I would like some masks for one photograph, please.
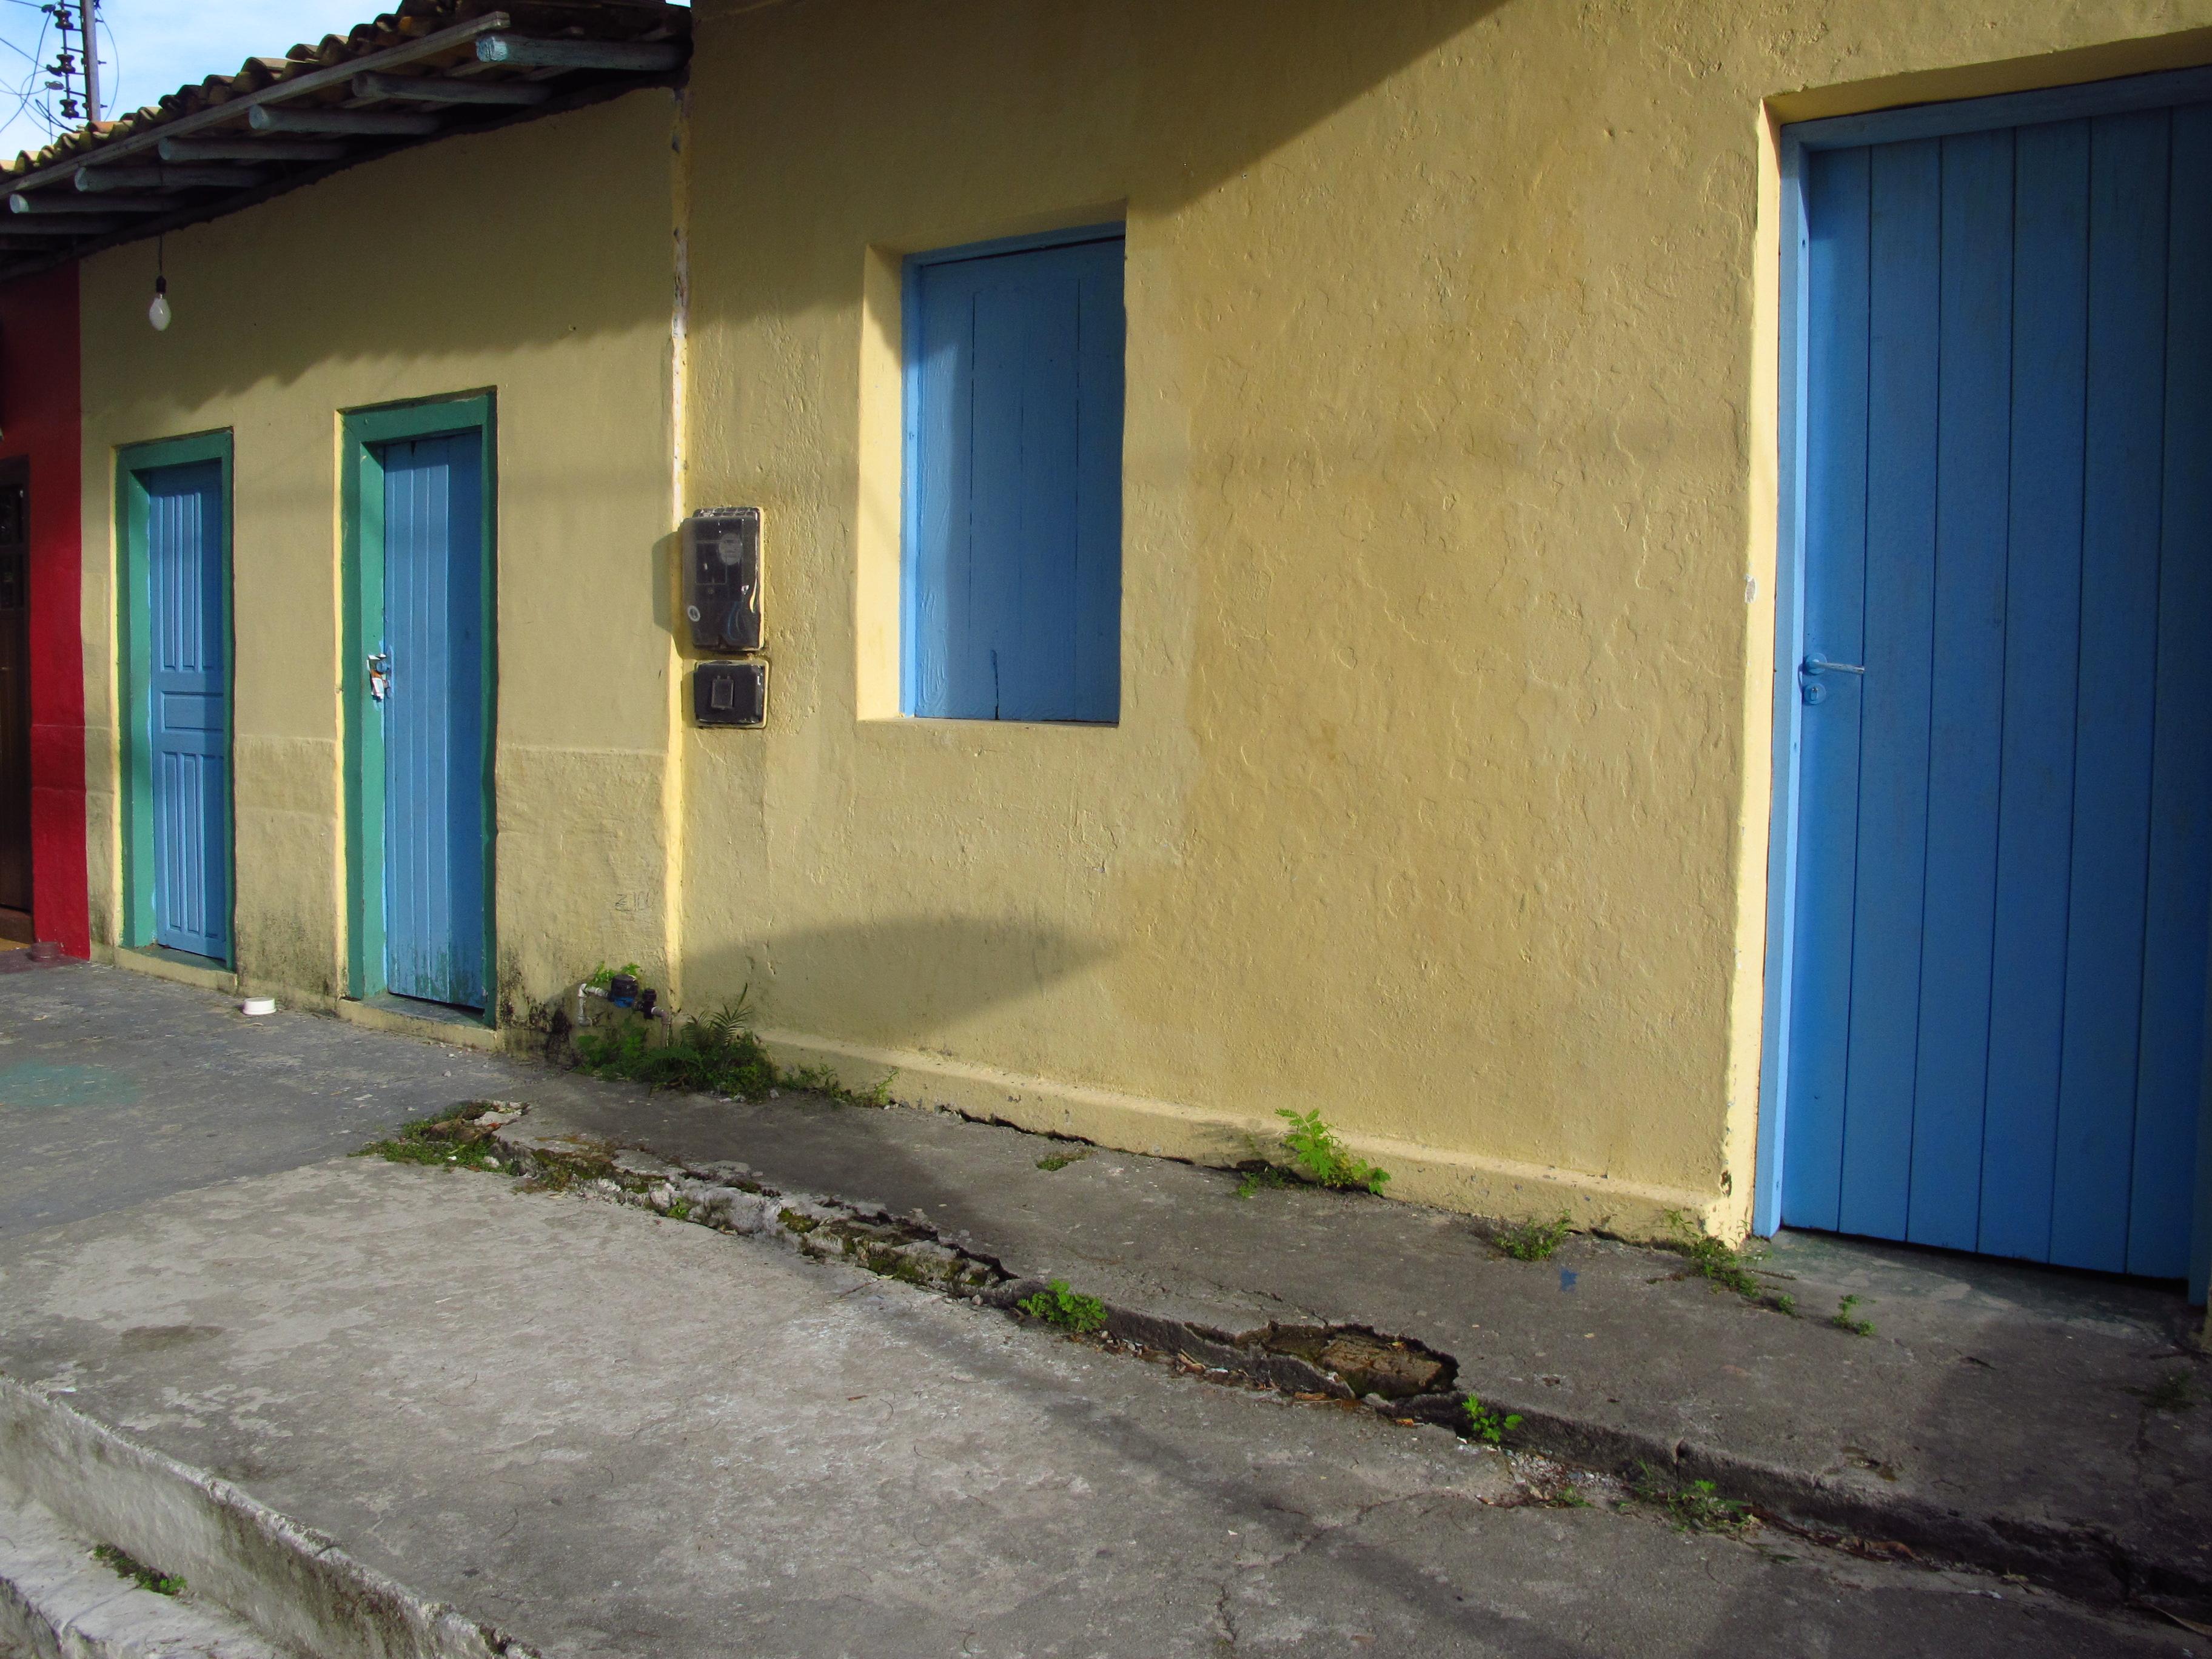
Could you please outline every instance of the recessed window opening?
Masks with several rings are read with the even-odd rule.
[[[902,705],[909,715],[949,719],[1113,724],[1119,716],[1121,449],[1124,388],[1123,231],[1118,225],[911,256],[905,267],[904,653]]]

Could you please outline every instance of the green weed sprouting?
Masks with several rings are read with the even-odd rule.
[[[1538,1261],[1549,1258],[1569,1235],[1571,1218],[1564,1213],[1553,1221],[1530,1220],[1498,1230],[1492,1237],[1492,1242],[1504,1255],[1521,1261]]]
[[[396,1135],[362,1147],[354,1156],[378,1156],[392,1162],[449,1169],[465,1169],[498,1172],[504,1167],[496,1156],[493,1129],[473,1121],[476,1114],[494,1109],[495,1103],[479,1101],[465,1103],[440,1116],[416,1120],[404,1124]]]
[[[137,1584],[141,1589],[166,1596],[177,1596],[187,1588],[183,1577],[163,1573],[145,1565],[113,1545],[100,1544],[93,1550],[94,1557],[120,1576]]]
[[[1021,1312],[1075,1334],[1086,1334],[1104,1328],[1108,1316],[1104,1304],[1099,1298],[1072,1291],[1066,1280],[1055,1279],[1049,1281],[1047,1290],[1021,1299],[1016,1305]]]
[[[1675,1249],[1688,1260],[1695,1271],[1718,1288],[1735,1293],[1750,1302],[1793,1317],[1797,1314],[1793,1297],[1768,1292],[1748,1269],[1747,1254],[1704,1232],[1680,1210],[1668,1210],[1664,1216],[1676,1237]]]
[[[1462,1410],[1468,1419],[1472,1437],[1492,1445],[1501,1445],[1506,1434],[1517,1428],[1524,1419],[1519,1413],[1501,1414],[1481,1405],[1478,1396],[1470,1393],[1462,1401]]]
[[[1871,1321],[1854,1316],[1854,1310],[1864,1299],[1856,1295],[1845,1295],[1840,1299],[1837,1311],[1828,1322],[1836,1328],[1862,1337],[1873,1337],[1875,1334],[1875,1327]]]
[[[1285,1108],[1276,1114],[1291,1125],[1283,1138],[1293,1172],[1312,1184],[1336,1189],[1364,1189],[1378,1194],[1391,1177],[1387,1172],[1351,1154],[1332,1127],[1325,1123],[1318,1109],[1303,1115]]]
[[[713,1014],[682,1020],[664,1040],[656,1041],[652,1021],[628,1020],[603,1030],[588,1027],[577,1031],[571,1039],[581,1069],[593,1076],[638,1081],[655,1088],[712,1093],[760,1100],[782,1079],[763,1046],[750,1028],[750,1006],[743,994]]]
[[[1749,1504],[1720,1497],[1715,1481],[1696,1479],[1685,1486],[1672,1486],[1662,1479],[1646,1464],[1642,1464],[1642,1478],[1630,1488],[1633,1500],[1668,1514],[1679,1533],[1714,1532],[1738,1534],[1749,1528],[1753,1520]]]

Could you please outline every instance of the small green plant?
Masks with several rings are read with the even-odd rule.
[[[474,1121],[475,1113],[489,1109],[491,1103],[477,1102],[465,1105],[445,1116],[416,1120],[404,1125],[397,1135],[363,1146],[355,1156],[377,1156],[392,1163],[495,1171],[503,1168],[495,1153],[494,1130]]]
[[[2198,1402],[2196,1381],[2189,1370],[2178,1369],[2162,1373],[2153,1385],[2139,1392],[2146,1405],[2154,1411],[2178,1413],[2193,1409]]]
[[[104,1544],[95,1547],[93,1553],[95,1558],[118,1575],[137,1584],[141,1589],[167,1596],[176,1596],[186,1589],[185,1581],[181,1577],[163,1573],[145,1565],[116,1547]]]
[[[1104,1304],[1099,1298],[1072,1291],[1066,1281],[1055,1279],[1049,1281],[1048,1289],[1022,1299],[1016,1304],[1021,1312],[1075,1334],[1086,1334],[1104,1328],[1108,1316]]]
[[[750,1006],[743,994],[711,1015],[685,1019],[664,1039],[657,1040],[650,1021],[635,1018],[600,1029],[586,1028],[576,1033],[572,1041],[581,1068],[591,1075],[642,1082],[655,1088],[713,1093],[759,1101],[781,1080],[763,1046],[750,1028]]]
[[[641,976],[642,970],[636,963],[627,963],[618,969],[612,969],[601,961],[585,981],[590,988],[603,991],[610,988],[617,975],[626,975],[634,979]]]
[[[671,1201],[665,1212],[669,1218],[682,1221],[688,1220],[693,1213],[693,1206],[688,1200],[678,1198]]]
[[[1753,1520],[1749,1504],[1721,1497],[1715,1481],[1696,1479],[1686,1486],[1672,1486],[1662,1479],[1647,1465],[1642,1465],[1643,1477],[1631,1489],[1634,1500],[1668,1514],[1679,1533],[1716,1532],[1735,1534],[1747,1529]]]
[[[1845,1295],[1840,1298],[1838,1309],[1829,1322],[1838,1328],[1862,1337],[1872,1337],[1875,1333],[1875,1327],[1871,1321],[1856,1317],[1854,1311],[1864,1299],[1856,1295]]]
[[[834,1068],[814,1064],[778,1072],[778,1082],[781,1087],[818,1094],[842,1105],[887,1108],[890,1105],[889,1079],[882,1079],[865,1091],[856,1091],[846,1085]]]
[[[1325,1123],[1318,1109],[1303,1115],[1285,1108],[1276,1114],[1291,1125],[1283,1139],[1294,1173],[1312,1184],[1339,1189],[1364,1189],[1378,1194],[1391,1177],[1385,1171],[1352,1155],[1334,1130]]]
[[[1718,1289],[1729,1291],[1754,1304],[1793,1316],[1796,1314],[1795,1297],[1767,1291],[1748,1268],[1748,1254],[1733,1248],[1722,1240],[1705,1234],[1684,1212],[1674,1210],[1666,1212],[1666,1219],[1676,1237],[1675,1249],[1688,1260],[1692,1269]]]
[[[1272,1164],[1243,1170],[1234,1195],[1237,1200],[1248,1200],[1262,1188],[1281,1188],[1293,1184],[1291,1177]]]
[[[1571,1229],[1571,1217],[1563,1213],[1554,1221],[1529,1220],[1497,1231],[1492,1236],[1492,1243],[1504,1255],[1521,1261],[1538,1261],[1548,1259],[1565,1239]]]
[[[1518,1413],[1502,1414],[1482,1406],[1477,1395],[1469,1393],[1462,1402],[1462,1410],[1468,1419],[1472,1437],[1492,1445],[1501,1445],[1507,1434],[1518,1427],[1524,1419]]]
[[[1090,1156],[1093,1149],[1086,1146],[1066,1152],[1054,1152],[1036,1160],[1036,1168],[1046,1171],[1056,1171]]]

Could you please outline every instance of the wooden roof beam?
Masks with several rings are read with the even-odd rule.
[[[664,72],[677,68],[684,59],[684,49],[675,42],[632,42],[532,38],[507,33],[479,36],[474,46],[479,63],[519,67],[639,72]]]
[[[529,106],[543,103],[551,96],[551,88],[537,82],[455,81],[428,76],[397,76],[373,73],[356,76],[352,82],[353,96],[359,99],[393,99],[437,104],[489,106]]]
[[[79,218],[92,215],[170,211],[178,205],[175,198],[155,195],[135,196],[111,193],[87,196],[70,191],[49,190],[29,195],[19,194],[6,198],[9,217],[31,216],[41,219]]]
[[[150,167],[87,163],[81,166],[75,175],[76,188],[82,191],[100,192],[140,189],[220,189],[244,187],[261,183],[270,176],[264,170],[242,167],[162,165]]]
[[[315,134],[372,137],[429,137],[441,130],[439,116],[427,112],[347,110],[319,106],[285,109],[258,104],[248,111],[248,125],[254,132]]]
[[[349,147],[342,143],[302,139],[247,138],[163,139],[156,148],[163,162],[293,161],[336,161],[349,154]]]

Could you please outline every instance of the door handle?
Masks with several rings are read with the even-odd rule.
[[[1801,662],[1799,668],[1802,701],[1809,705],[1817,705],[1825,702],[1828,695],[1828,688],[1820,681],[1819,676],[1838,673],[1863,676],[1867,672],[1864,665],[1838,662],[1808,654]]]
[[[385,700],[390,686],[391,658],[388,653],[380,652],[370,655],[367,660],[369,694],[374,701],[380,703]]]

